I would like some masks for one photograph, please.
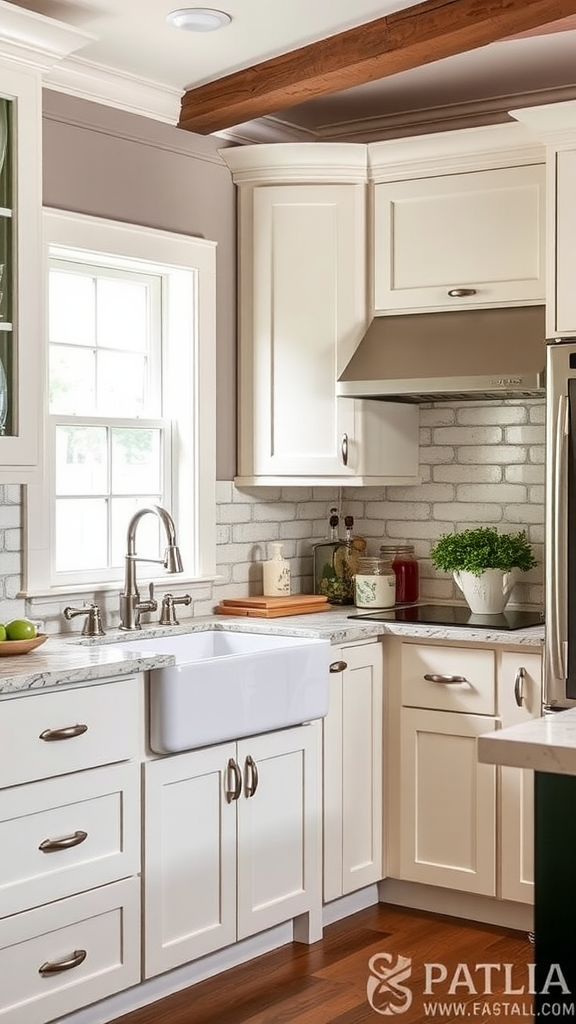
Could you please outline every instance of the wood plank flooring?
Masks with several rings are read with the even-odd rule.
[[[121,1017],[112,1024],[374,1024],[383,1017],[393,1017],[402,1024],[421,1024],[437,1018],[446,1024],[465,1019],[489,1021],[509,1017],[525,1023],[533,1019],[527,963],[533,963],[533,947],[524,933],[379,904],[326,928],[323,940],[310,946],[294,943]],[[404,980],[396,974],[386,989],[370,968],[370,960],[376,971],[395,966],[398,955],[409,959]],[[426,964],[430,975],[437,980],[446,968],[446,979],[428,985],[433,990],[426,995]],[[371,1005],[366,991],[371,986]],[[477,969],[478,964],[495,966]]]

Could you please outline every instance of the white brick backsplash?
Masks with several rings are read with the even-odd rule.
[[[495,403],[490,406],[464,406],[457,411],[457,423],[463,425],[485,425],[490,424],[499,425],[527,423],[528,418],[528,411],[526,406],[511,406]]]
[[[519,502],[526,501],[528,494],[527,488],[519,485],[502,483],[496,484],[464,484],[456,486],[456,502],[463,502],[490,503]]]
[[[412,501],[420,499],[427,502],[438,501],[450,501],[454,500],[455,487],[449,484],[436,483],[436,484],[419,485],[412,487],[390,487],[388,497],[391,502],[404,501]]]
[[[509,446],[501,444],[497,446],[463,446],[458,449],[458,461],[464,464],[489,464],[500,463],[504,464],[517,463],[524,463],[527,459],[529,450],[519,445],[515,446]]]
[[[456,448],[452,446],[447,446],[431,445],[428,447],[421,447],[419,455],[421,464],[425,464],[433,466],[444,464],[453,463],[456,458]]]
[[[496,483],[502,480],[503,472],[502,467],[493,465],[481,465],[475,464],[468,466],[457,463],[449,465],[433,467],[432,472],[433,480],[460,483],[473,482],[478,484],[487,483]]]
[[[500,444],[503,439],[503,431],[500,427],[488,426],[465,427],[456,426],[436,428],[433,432],[433,442],[437,445],[456,445],[460,447],[464,445],[487,445]]]
[[[537,465],[513,465],[505,467],[505,480],[511,483],[544,484],[545,474],[544,463]]]
[[[521,505],[506,505],[503,510],[504,518],[507,522],[520,525],[532,523],[540,523],[543,518],[544,510],[543,506],[525,503]]]
[[[456,411],[453,407],[437,405],[438,406],[426,407],[420,409],[420,423],[421,427],[447,426],[453,425],[456,421]]]
[[[505,441],[509,444],[520,444],[528,446],[540,444],[544,443],[544,428],[540,425],[525,425],[523,426],[506,427],[505,432]]]
[[[502,510],[500,504],[485,504],[479,500],[475,502],[456,502],[450,505],[439,503],[433,507],[434,518],[445,520],[450,519],[455,523],[476,523],[494,524],[502,519]]]

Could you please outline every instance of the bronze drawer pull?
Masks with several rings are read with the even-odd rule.
[[[230,803],[239,799],[242,791],[242,775],[239,767],[234,758],[230,758],[227,765],[226,789],[225,794],[227,802]]]
[[[517,671],[514,683],[514,695],[517,706],[520,707],[525,703],[524,690],[524,682],[526,671],[524,667],[520,667]]]
[[[467,683],[470,682],[463,676],[459,675],[437,674],[432,673],[430,674],[424,674],[424,680],[436,683],[448,684]]]
[[[39,968],[38,973],[42,976],[47,976],[73,969],[81,965],[86,958],[87,954],[86,950],[75,950],[70,956],[53,962],[47,961]]]
[[[74,847],[80,844],[86,840],[88,833],[82,830],[76,830],[73,834],[56,839],[46,839],[39,845],[38,849],[45,853],[49,853]]]
[[[56,729],[46,729],[41,733],[39,738],[45,741],[55,741],[64,740],[82,735],[88,731],[88,726],[85,724],[78,724],[73,726],[64,727]]]
[[[329,669],[329,673],[338,673],[344,671],[347,667],[347,663],[341,660],[340,661],[336,661],[330,664]]]
[[[245,794],[247,798],[254,796],[258,787],[259,780],[259,776],[257,764],[250,754],[245,758]]]
[[[477,290],[473,288],[453,288],[448,290],[448,297],[467,297],[475,295]]]

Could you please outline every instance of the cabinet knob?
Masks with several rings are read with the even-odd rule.
[[[69,956],[52,962],[47,961],[37,970],[40,975],[45,976],[73,969],[83,963],[87,955],[86,950],[76,950]]]
[[[84,724],[75,724],[77,725],[52,729],[46,729],[40,734],[39,738],[48,742],[65,740],[82,735],[88,731],[88,726]]]
[[[514,683],[514,695],[517,706],[520,707],[525,703],[524,688],[524,680],[526,673],[525,667],[520,667],[517,671]]]
[[[438,674],[430,673],[432,674],[425,674],[423,678],[427,681],[444,684],[468,683],[469,681],[465,677],[460,675]]]
[[[453,288],[448,290],[448,296],[453,297],[467,297],[475,295],[477,292],[477,290],[473,288]]]
[[[338,673],[346,670],[348,664],[344,661],[336,661],[331,663],[329,667],[329,673]]]

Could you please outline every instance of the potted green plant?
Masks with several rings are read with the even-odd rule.
[[[518,577],[519,572],[525,572],[538,565],[524,530],[514,533],[499,533],[495,527],[481,527],[448,534],[443,534],[433,546],[430,553],[432,563],[435,568],[452,573],[457,584],[462,591],[472,611],[481,614],[498,614],[503,611]]]

